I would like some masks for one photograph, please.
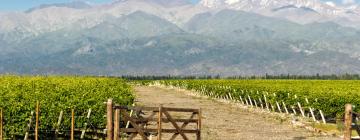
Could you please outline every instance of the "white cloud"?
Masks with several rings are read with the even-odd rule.
[[[356,1],[354,0],[342,0],[342,4],[347,5],[351,5],[356,3]]]

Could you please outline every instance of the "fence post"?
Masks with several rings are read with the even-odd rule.
[[[162,128],[162,106],[161,104],[159,108],[158,119],[158,140],[161,140],[162,134],[161,135],[162,130],[161,132]]]
[[[301,106],[302,105],[298,102],[297,102],[299,109],[303,117],[305,117],[305,113]]]
[[[283,106],[286,112],[286,114],[289,114],[289,112],[286,105],[284,101],[282,101]]]
[[[35,140],[38,140],[38,131],[39,127],[38,129],[39,125],[39,101],[37,101],[36,106],[36,119],[35,134]]]
[[[198,118],[198,124],[197,128],[198,128],[197,136],[197,140],[201,140],[201,121],[202,115],[201,108],[199,109]]]
[[[107,104],[107,140],[113,140],[113,103],[112,99],[108,99]]]
[[[282,113],[281,107],[280,106],[277,100],[276,103],[276,104],[280,113]]]
[[[245,104],[245,103],[242,98],[243,97],[239,96],[240,98],[241,103],[244,104]]]
[[[269,105],[270,105],[273,112],[276,112],[275,107],[273,104],[269,103]]]
[[[61,123],[63,115],[63,111],[60,111],[60,112],[57,124],[56,123],[55,134],[55,139],[56,139],[59,133],[59,130]]]
[[[71,140],[74,140],[74,136],[75,122],[75,117],[74,113],[75,115],[74,110],[73,108],[71,111]]]
[[[3,140],[3,109],[0,109],[0,140]]]
[[[266,107],[267,110],[270,111],[269,106],[267,100],[266,95],[262,95],[264,96],[264,99]]]
[[[84,130],[83,128],[80,138],[80,139],[84,139],[87,128],[88,123],[86,122],[85,122],[84,126]],[[91,113],[91,107],[88,111],[87,118],[86,116],[87,120],[88,121],[89,121]]]
[[[120,125],[119,127],[120,123],[120,119],[119,115],[120,113],[120,109],[116,109],[115,111],[114,120],[114,140],[119,140],[119,133]]]
[[[314,122],[318,122],[315,117],[313,109],[310,107],[309,108],[310,112]]]
[[[253,101],[254,101],[255,107],[256,109],[258,105],[257,106],[257,102],[255,98]]]
[[[129,128],[130,124],[130,120],[129,122],[128,120],[125,128]],[[134,110],[131,110],[130,113],[130,117],[132,117],[134,112]],[[136,104],[132,104],[133,108],[135,105]]]
[[[28,140],[29,134],[29,132],[31,128],[33,120],[34,112],[35,111],[31,111],[31,116],[28,124],[27,127],[26,134],[25,132],[24,140]]]
[[[260,97],[259,99],[259,102],[261,106],[261,109],[264,109],[264,106],[262,101]]]
[[[346,104],[345,107],[345,119],[344,126],[345,124],[344,129],[344,140],[351,140],[352,128],[352,105],[350,104]]]
[[[248,95],[249,102],[252,107],[253,105],[253,104],[250,96]]]
[[[322,110],[319,110],[323,123],[326,124],[326,121],[323,113]]]

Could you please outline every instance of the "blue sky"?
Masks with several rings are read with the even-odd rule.
[[[70,2],[73,0],[1,0],[0,7],[0,11],[20,11],[25,10],[38,5],[44,4],[55,3],[59,3]],[[325,0],[328,1],[332,1],[336,3],[341,3],[344,1],[350,2],[353,1],[360,3],[360,0]],[[110,2],[113,0],[87,0],[96,3],[105,3]],[[199,0],[188,0],[195,3]]]

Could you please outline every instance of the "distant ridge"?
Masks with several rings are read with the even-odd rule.
[[[45,4],[29,9],[25,11],[25,13],[29,13],[34,11],[37,10],[46,8],[55,7],[63,7],[77,9],[84,9],[93,8],[91,7],[93,6],[88,3],[84,1],[78,0],[74,1],[73,1],[69,3],[63,3],[49,4]]]
[[[217,75],[225,76],[245,75],[259,75],[263,74],[278,75],[284,74],[299,75],[360,73],[360,34],[358,16],[353,16],[360,11],[355,7],[331,6],[327,4],[312,0],[255,0],[251,1],[209,0],[204,0],[197,4],[191,4],[184,0],[177,0],[167,4],[165,0],[123,0],[101,5],[95,5],[82,2],[66,4],[52,4],[32,9],[32,12],[13,12],[0,14],[0,73],[33,74],[69,74],[102,75]],[[332,9],[349,11],[344,13],[328,14]]]

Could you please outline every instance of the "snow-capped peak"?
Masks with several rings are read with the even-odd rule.
[[[342,4],[336,4],[332,2],[328,1],[316,0],[201,0],[199,4],[201,6],[216,10],[222,9],[226,9],[237,10],[255,13],[262,15],[267,16],[285,19],[298,23],[302,24],[306,24],[316,22],[327,22],[332,21],[342,25],[354,27],[358,27],[360,20],[360,6],[357,4],[350,4],[346,5]]]
[[[336,4],[335,3],[331,1],[324,2],[326,3],[326,4],[332,7],[336,7]]]
[[[239,2],[241,0],[226,0],[225,3],[229,4],[229,5]]]
[[[306,8],[311,9],[321,14],[326,15],[337,15],[345,11],[345,9],[336,5],[336,4],[328,2],[323,2],[319,0],[201,0],[200,5],[211,8],[227,8],[239,10],[250,11],[255,11],[259,9],[275,9],[286,6],[291,6],[301,8]]]
[[[201,0],[199,4],[203,6],[208,7],[210,8],[223,6],[225,4],[223,0]]]

